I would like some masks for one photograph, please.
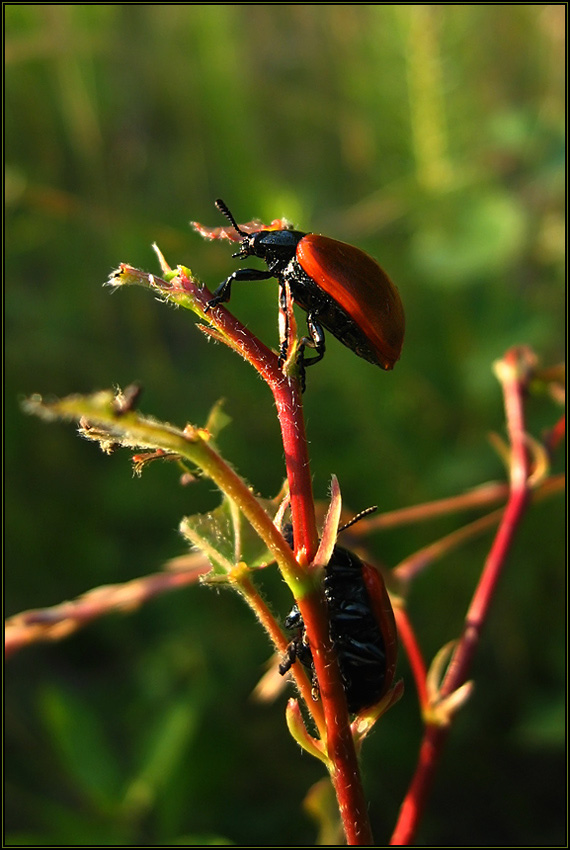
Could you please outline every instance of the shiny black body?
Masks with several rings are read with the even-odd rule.
[[[377,619],[363,576],[363,563],[353,552],[336,545],[332,557],[325,571],[324,590],[329,612],[330,636],[336,651],[349,712],[354,714],[378,701],[384,693],[387,664],[386,647],[381,626]],[[305,640],[305,629],[301,613],[295,603],[284,623],[286,629],[296,634],[289,647],[288,655],[279,668],[281,675],[285,674],[297,658],[310,671],[314,680],[314,667],[311,651]]]
[[[214,291],[213,297],[208,303],[209,310],[221,303],[229,301],[231,296],[231,287],[234,281],[256,281],[276,278],[280,285],[280,300],[283,308],[285,299],[284,285],[285,281],[289,284],[292,300],[307,312],[307,324],[310,336],[310,341],[316,352],[316,356],[310,359],[303,358],[303,366],[319,362],[325,354],[325,347],[323,325],[342,341],[347,326],[351,327],[355,324],[342,309],[303,271],[296,258],[297,244],[308,234],[293,230],[266,230],[243,235],[240,251],[235,253],[234,257],[244,258],[250,256],[258,257],[267,263],[267,270],[247,268],[237,269]],[[235,223],[236,230],[240,231]]]
[[[301,340],[298,362],[301,381],[304,388],[304,367],[320,361],[325,354],[325,328],[342,343],[360,357],[386,370],[392,370],[400,356],[405,332],[405,316],[398,291],[384,271],[373,258],[357,248],[322,235],[292,230],[279,221],[258,230],[251,230],[255,222],[240,227],[225,203],[218,198],[216,205],[231,223],[240,238],[240,249],[232,255],[237,258],[258,257],[266,263],[267,270],[245,268],[237,269],[218,286],[206,307],[207,311],[230,299],[233,281],[258,281],[276,278],[279,284],[280,307],[286,317],[286,292],[289,287],[292,300],[307,312],[308,336]],[[289,355],[290,329],[286,326],[282,335],[280,361],[284,362]],[[314,348],[315,355],[309,359],[305,355],[305,347]]]
[[[305,357],[302,349],[300,362],[303,367],[319,362],[325,354],[325,338],[323,328],[329,330],[335,337],[359,356],[374,364],[387,368],[386,364],[379,360],[375,344],[370,341],[355,319],[346,310],[340,301],[324,290],[303,268],[297,257],[298,244],[310,234],[290,229],[270,230],[266,229],[249,233],[242,230],[224,201],[217,199],[216,206],[229,220],[241,238],[240,250],[232,256],[239,258],[254,256],[260,258],[267,264],[267,270],[245,268],[236,270],[217,287],[207,306],[207,310],[215,308],[219,304],[230,300],[233,281],[257,281],[275,278],[279,281],[281,308],[285,309],[285,283],[289,285],[293,301],[306,311],[309,337],[303,340],[303,346],[310,345],[315,351],[315,356],[309,359]],[[280,355],[283,360],[286,355],[288,337],[286,332]],[[337,284],[339,298],[343,296],[343,283]],[[357,251],[359,261],[365,255]],[[342,243],[332,242],[337,247]]]

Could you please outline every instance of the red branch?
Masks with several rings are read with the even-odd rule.
[[[210,571],[210,565],[201,554],[195,556],[186,556],[184,560],[187,565],[184,569],[153,574],[124,583],[95,588],[72,601],[64,602],[48,608],[25,611],[7,619],[5,623],[5,658],[32,643],[59,640],[94,620],[114,611],[134,610],[155,596],[197,582],[201,576]]]
[[[516,531],[528,503],[529,491],[528,481],[529,465],[525,438],[523,397],[533,363],[529,351],[524,348],[512,348],[496,366],[496,372],[503,389],[507,428],[511,444],[510,494],[502,520],[488,556],[466,617],[462,635],[445,675],[439,696],[440,702],[451,695],[466,682],[486,617]],[[401,808],[398,821],[391,839],[391,845],[410,845],[413,841],[433,783],[437,766],[450,729],[451,715],[446,720],[442,717],[427,723],[414,776]]]
[[[278,356],[261,343],[223,307],[217,307],[210,317],[221,339],[234,348],[253,365],[269,386],[274,396],[282,435],[289,489],[296,555],[300,565],[309,566],[317,551],[318,539],[307,440],[303,412],[301,382],[297,375],[288,375],[286,369],[281,369]],[[332,764],[331,778],[336,792],[347,841],[351,845],[367,845],[373,842],[344,693],[337,661],[330,639],[327,613],[321,587],[314,591],[297,600],[304,620],[316,670],[326,723],[328,756]],[[290,328],[295,325],[290,298],[286,326]],[[200,298],[206,302],[209,293],[197,289]],[[184,282],[189,291],[195,285],[189,279]]]
[[[426,683],[427,670],[423,656],[416,637],[415,632],[410,622],[406,609],[395,603],[393,608],[399,637],[404,649],[410,665],[418,693],[418,699],[422,712],[427,708],[428,702],[428,695]]]
[[[333,766],[331,777],[336,793],[348,845],[369,845],[373,841],[365,798],[359,770],[345,697],[336,656],[330,640],[328,616],[321,586],[315,592],[297,600],[302,614],[311,648],[321,696],[326,728],[328,756]],[[297,559],[309,565],[316,554],[318,541],[307,440],[304,421],[300,379],[282,376],[280,380],[268,382],[275,398],[282,435],[290,494],[292,519]],[[290,316],[288,326],[294,323]]]

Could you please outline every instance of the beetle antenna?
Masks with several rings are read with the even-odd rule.
[[[228,219],[234,228],[240,236],[246,236],[247,234],[241,230],[235,219],[233,215],[226,204],[222,199],[216,199],[215,204],[216,208]]]
[[[367,508],[360,512],[349,521],[342,526],[338,528],[339,533],[346,530],[353,525],[365,517],[374,512],[378,510],[377,506],[372,506]]]

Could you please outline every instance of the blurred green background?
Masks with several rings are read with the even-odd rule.
[[[150,244],[156,240],[172,265],[184,263],[213,288],[236,267],[228,245],[203,243],[187,223],[222,224],[213,199],[223,196],[239,220],[286,216],[300,227],[357,244],[378,258],[399,287],[407,315],[406,347],[393,373],[383,374],[328,336],[327,357],[309,376],[305,400],[316,496],[325,499],[332,472],[338,475],[346,504],[356,511],[376,503],[384,511],[456,493],[505,473],[487,441],[488,430],[503,431],[502,400],[490,366],[512,344],[531,344],[545,365],[560,361],[564,348],[564,5],[6,5],[6,18],[6,587],[7,613],[55,604],[97,586],[148,574],[186,547],[176,531],[181,516],[215,507],[219,497],[207,483],[181,488],[174,468],[156,465],[134,480],[126,453],[106,457],[64,425],[47,425],[22,414],[18,399],[33,392],[62,394],[143,382],[142,410],[174,423],[202,423],[220,396],[233,422],[219,440],[226,456],[264,497],[278,492],[285,471],[270,393],[246,364],[193,329],[193,316],[160,304],[142,290],[105,291],[100,285],[121,261],[158,272]],[[239,598],[195,587],[154,601],[133,615],[107,617],[62,643],[25,650],[6,666],[6,756],[8,844],[56,845],[209,843],[311,845],[316,833],[300,802],[322,772],[290,739],[284,725],[284,696],[266,706],[249,699],[271,648]],[[563,505],[561,497],[533,507],[517,540],[473,672],[476,693],[455,724],[419,838],[421,844],[546,845],[565,841]],[[415,762],[420,730],[413,684],[402,658],[406,694],[365,746],[363,767],[376,839],[387,840]],[[490,537],[435,565],[413,587],[409,607],[428,658],[457,634]],[[271,282],[235,287],[231,308],[268,344],[276,346],[276,286]],[[383,535],[372,542],[376,556],[390,566],[463,521],[457,518]],[[537,436],[559,416],[552,400],[531,398],[528,429]],[[268,571],[264,585],[275,609],[285,613],[291,603],[281,582]]]

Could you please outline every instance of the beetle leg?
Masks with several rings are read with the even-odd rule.
[[[279,295],[280,317],[284,317],[285,324],[283,332],[281,334],[281,341],[279,351],[279,366],[282,367],[287,358],[289,348],[290,336],[290,330],[289,317],[287,307],[287,299],[285,286],[281,283],[279,290]],[[305,361],[303,355],[304,346],[308,343],[313,344],[306,338],[302,338],[297,357],[297,363],[301,392],[304,393],[306,388],[305,369]]]
[[[208,302],[205,308],[205,313],[222,303],[230,300],[232,283],[235,281],[249,281],[266,280],[275,277],[270,271],[244,268],[236,270],[225,280],[220,284],[214,292],[212,297]]]
[[[315,349],[316,356],[310,359],[306,359],[303,352],[303,366],[307,367],[316,363],[323,359],[325,352],[325,339],[324,332],[321,326],[317,321],[315,312],[309,312],[307,315],[307,325],[310,337],[308,338],[303,338],[301,342],[303,348],[309,346]]]
[[[302,616],[298,607],[296,603],[295,603],[292,608],[285,620],[284,625],[285,629],[290,631],[296,629],[303,628],[304,624]]]
[[[313,313],[308,313],[307,318],[307,324],[310,337],[303,337],[300,342],[298,360],[299,377],[301,386],[301,390],[304,394],[306,387],[306,378],[305,371],[306,367],[318,362],[323,358],[325,351],[324,333],[321,326],[316,321]],[[316,356],[309,359],[305,357],[304,351],[307,346],[312,348],[316,351]],[[283,361],[287,343],[287,336],[284,343],[281,347],[280,356],[281,361]]]
[[[289,345],[290,328],[289,325],[289,317],[287,309],[287,300],[285,287],[280,281],[279,292],[280,322],[282,317],[284,318],[285,326],[282,335],[279,351],[279,367],[281,368],[287,357],[287,353]]]
[[[320,691],[317,677],[315,668],[313,666],[313,670],[311,682],[312,687],[311,688],[311,695],[313,700],[316,701],[319,699]]]
[[[289,671],[296,660],[297,656],[297,646],[298,638],[293,640],[288,644],[285,655],[278,667],[279,674],[283,676]]]

